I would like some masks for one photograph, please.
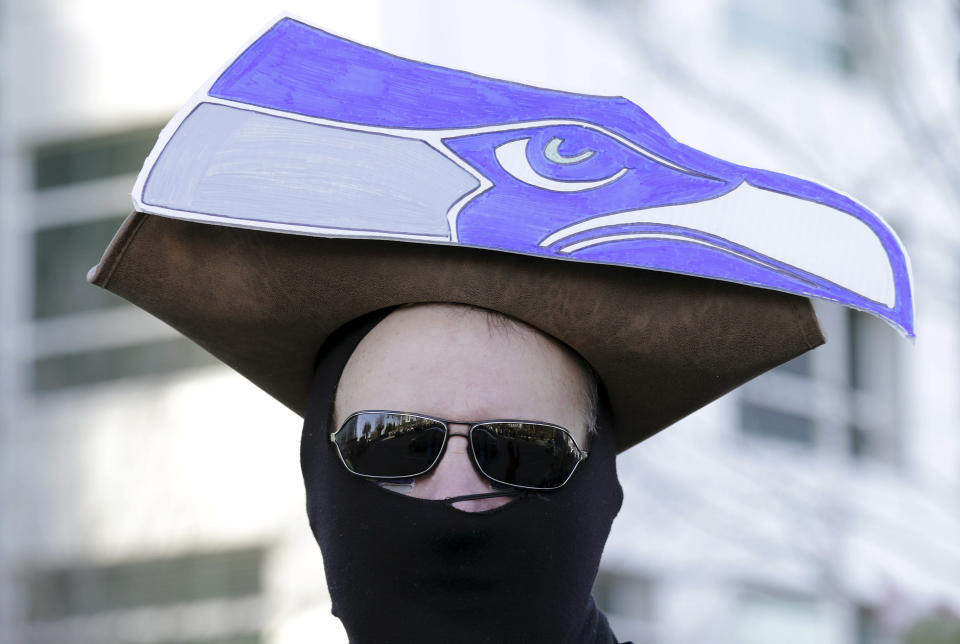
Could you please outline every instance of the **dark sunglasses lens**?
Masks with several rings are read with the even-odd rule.
[[[361,413],[349,418],[335,435],[335,442],[348,469],[360,475],[375,477],[404,477],[415,476],[428,470],[440,454],[444,442],[445,428],[440,422],[431,419],[412,415],[382,413]]]
[[[565,432],[557,427],[532,423],[492,423],[475,426],[471,433],[472,446],[480,468],[487,476],[504,483],[537,489],[552,489],[563,485],[578,463],[577,449],[571,437]]]

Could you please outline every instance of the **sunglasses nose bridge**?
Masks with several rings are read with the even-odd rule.
[[[447,423],[448,426],[446,440],[447,447],[456,446],[459,448],[459,443],[454,441],[454,439],[463,439],[463,449],[457,449],[456,451],[461,451],[466,452],[469,447],[469,426],[461,423]]]
[[[447,428],[446,447],[443,454],[434,465],[434,469],[443,461],[449,448],[453,442],[452,438],[462,438],[464,442],[462,450],[458,449],[453,451],[464,454],[468,458],[473,469],[486,480],[486,476],[477,462],[470,436],[471,429],[475,426],[473,423],[462,421],[445,421]]]
[[[469,442],[469,433],[472,425],[468,423],[457,421],[446,421],[447,429],[447,434],[448,442],[450,438],[462,437]]]

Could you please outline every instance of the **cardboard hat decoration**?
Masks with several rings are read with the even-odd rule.
[[[673,140],[648,114],[624,98],[588,96],[530,87],[398,58],[284,16],[269,27],[193,97],[164,129],[135,184],[133,213],[88,278],[166,321],[298,413],[303,413],[317,349],[333,330],[366,312],[412,302],[461,302],[504,312],[564,341],[594,366],[610,394],[622,451],[742,383],[824,342],[807,296],[828,299],[879,316],[908,336],[914,335],[911,275],[905,251],[888,224],[850,198],[807,180],[728,163]]]

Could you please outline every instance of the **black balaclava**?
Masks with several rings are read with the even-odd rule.
[[[604,615],[597,609],[590,594],[604,545],[623,498],[615,468],[615,442],[607,405],[600,403],[599,433],[593,437],[590,455],[564,487],[552,493],[525,493],[506,505],[485,512],[471,513],[458,510],[445,500],[426,500],[400,495],[347,472],[329,439],[334,394],[345,364],[361,340],[389,312],[376,312],[349,325],[330,338],[321,351],[305,419],[301,443],[301,461],[310,526],[321,549],[334,615],[341,619],[353,644],[399,644],[427,642],[548,644],[616,642]]]

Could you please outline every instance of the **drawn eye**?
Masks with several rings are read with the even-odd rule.
[[[576,164],[592,157],[596,154],[594,150],[587,149],[579,154],[568,157],[562,155],[559,149],[564,140],[559,137],[553,137],[547,144],[544,150],[544,153],[548,160],[561,165],[567,165]]]
[[[627,168],[622,166],[615,172],[597,179],[582,180],[578,179],[566,179],[560,180],[548,177],[534,169],[530,162],[531,154],[542,154],[536,149],[529,149],[533,138],[522,138],[503,143],[495,148],[495,156],[501,167],[519,181],[543,189],[558,192],[578,192],[600,187],[614,182],[627,172]],[[542,155],[551,163],[564,169],[591,160],[598,152],[587,147],[573,156],[564,156],[559,149],[565,140],[559,137],[552,137],[543,148]]]

